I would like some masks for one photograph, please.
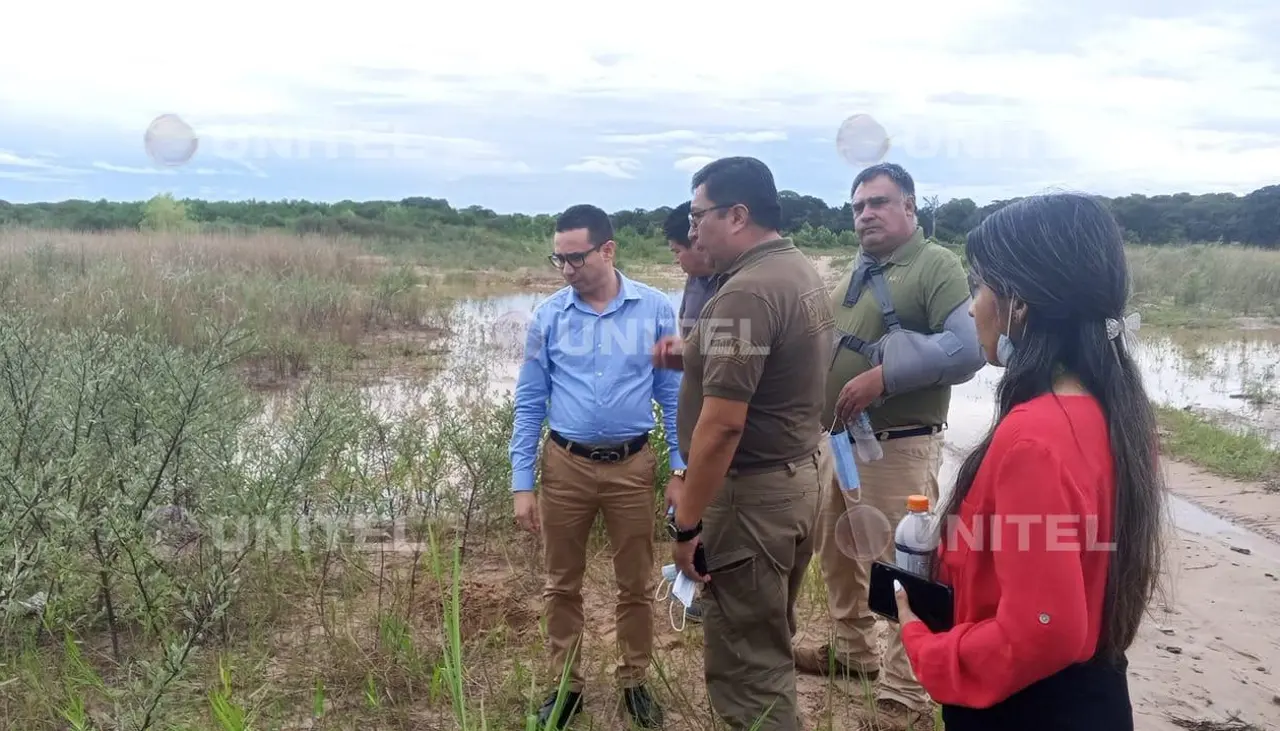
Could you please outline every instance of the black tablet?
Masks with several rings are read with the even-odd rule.
[[[934,632],[946,631],[952,627],[954,619],[953,593],[951,587],[906,571],[892,564],[877,560],[872,564],[870,577],[868,602],[871,611],[893,621],[898,621],[894,582],[895,578],[900,582],[907,594],[909,605],[914,613]]]

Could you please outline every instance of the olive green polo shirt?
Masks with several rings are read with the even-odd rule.
[[[685,340],[683,355],[684,370],[677,414],[678,445],[687,463],[693,432],[706,396],[748,402],[746,422],[730,468],[745,469],[776,466],[814,454],[822,437],[822,400],[827,369],[831,359],[834,326],[826,285],[808,257],[786,237],[762,243],[741,255],[722,275],[722,284],[707,302]]]
[[[894,308],[904,329],[931,334],[940,332],[947,316],[970,296],[967,277],[957,256],[942,246],[924,239],[922,229],[918,227],[913,237],[882,263],[885,279]],[[883,403],[867,410],[875,431],[893,428],[942,424],[947,418],[951,393],[949,385],[884,397]],[[867,342],[876,342],[886,333],[883,315],[869,280],[863,283],[857,302],[851,307],[844,306],[846,292],[861,255],[861,251],[844,276],[830,291],[830,300],[838,333],[850,333]],[[839,392],[848,381],[869,369],[872,365],[861,353],[837,345],[837,352],[827,377],[824,416],[830,428]]]

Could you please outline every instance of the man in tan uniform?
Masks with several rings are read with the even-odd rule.
[[[838,526],[848,507],[835,479],[825,486],[816,540],[835,629],[834,645],[796,649],[796,665],[800,671],[879,682],[877,701],[880,720],[917,730],[933,728],[929,698],[916,681],[895,628],[881,663],[876,640],[876,617],[867,607],[870,563],[876,558],[894,562],[891,531],[905,514],[908,495],[926,494],[935,507],[951,386],[968,380],[986,363],[968,309],[970,290],[958,256],[925,238],[915,219],[915,188],[910,175],[898,165],[885,163],[862,170],[852,186],[852,207],[862,248],[849,273],[830,292],[839,340],[827,379],[823,423],[838,432],[865,410],[885,455],[874,462],[857,461],[863,502],[887,517],[882,535],[873,536],[853,525]],[[856,551],[836,537],[837,529],[853,533]]]
[[[738,157],[715,160],[694,176],[690,221],[697,247],[706,253],[724,280],[683,342],[683,377],[677,419],[679,449],[687,464],[685,478],[667,491],[676,512],[669,522],[675,564],[689,577],[706,582],[703,611],[705,678],[709,696],[718,715],[734,730],[799,731],[792,640],[796,625],[794,605],[813,552],[814,530],[821,490],[831,475],[823,472],[821,414],[824,376],[832,353],[833,321],[825,285],[807,257],[779,233],[780,207],[772,174],[760,160]],[[705,551],[705,577],[695,567],[699,546]]]

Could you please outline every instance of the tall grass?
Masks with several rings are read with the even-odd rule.
[[[1184,246],[1131,246],[1127,249],[1136,300],[1153,308],[1156,313],[1181,313],[1183,317],[1201,315],[1280,317],[1280,251],[1221,245],[1188,245]]]
[[[0,306],[9,311],[29,311],[47,327],[66,330],[107,323],[115,333],[143,335],[155,341],[196,349],[208,345],[204,325],[237,326],[253,335],[254,345],[248,353],[254,363],[281,377],[296,375],[329,352],[352,351],[371,334],[391,330],[423,330],[439,326],[438,314],[413,267],[389,268],[352,240],[265,234],[243,236],[125,233],[85,234],[0,228]]]

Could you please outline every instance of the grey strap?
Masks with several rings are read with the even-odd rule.
[[[852,307],[860,298],[864,282],[870,281],[870,288],[881,310],[883,319],[888,332],[895,332],[901,329],[900,321],[893,306],[891,296],[880,265],[869,258],[863,255],[850,278],[843,303],[845,307]],[[852,350],[872,359],[870,344],[853,334],[838,331],[839,338],[832,357],[832,367],[841,347]]]

